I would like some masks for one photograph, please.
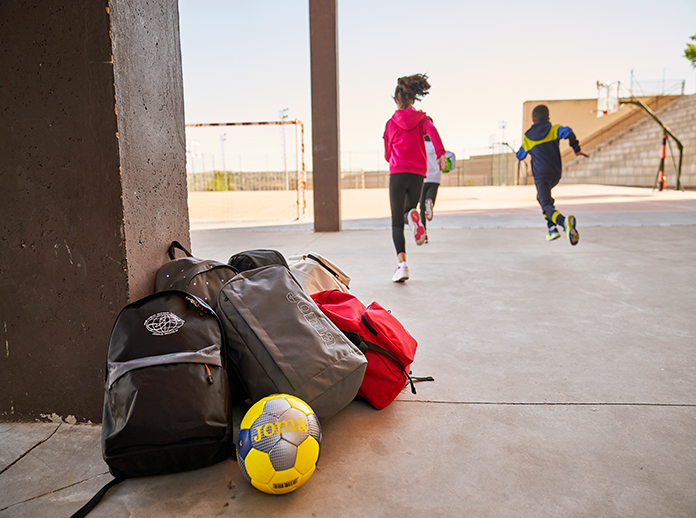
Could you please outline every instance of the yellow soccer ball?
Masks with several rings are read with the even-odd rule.
[[[299,398],[286,394],[275,394],[259,400],[248,410],[242,421],[236,444],[238,462],[242,472],[254,487],[269,494],[283,494],[291,492],[301,486],[314,472],[321,453],[322,434],[319,420],[310,407]]]

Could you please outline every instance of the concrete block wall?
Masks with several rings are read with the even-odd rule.
[[[564,166],[562,183],[590,183],[631,186],[653,186],[660,162],[663,129],[647,113],[644,118],[592,149],[589,158],[576,158]],[[696,188],[696,95],[689,95],[678,98],[664,107],[656,111],[656,115],[679,139],[684,147],[681,180],[682,188]],[[675,142],[669,136],[665,168],[667,187],[674,188],[676,180],[676,164],[678,164],[679,152]],[[670,144],[674,159],[673,163],[670,152]]]

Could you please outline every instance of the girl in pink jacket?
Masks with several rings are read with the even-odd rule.
[[[395,282],[403,282],[409,278],[409,272],[406,260],[404,230],[404,222],[407,222],[414,236],[417,245],[422,245],[425,240],[425,229],[421,222],[419,213],[416,209],[421,193],[423,181],[427,172],[427,160],[423,136],[428,135],[434,145],[440,169],[446,168],[445,150],[439,135],[431,119],[422,111],[413,108],[414,102],[427,95],[430,87],[425,74],[417,74],[399,78],[394,96],[398,109],[387,123],[384,131],[385,158],[389,163],[390,170],[389,187],[391,215],[392,236],[397,255],[398,265],[392,279]]]

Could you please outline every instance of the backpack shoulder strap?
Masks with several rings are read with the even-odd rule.
[[[414,382],[425,381],[434,381],[434,378],[429,376],[425,377],[412,377],[409,372],[407,372],[400,360],[389,351],[376,344],[363,339],[358,333],[346,331],[342,331],[351,342],[358,347],[363,354],[370,350],[389,356],[397,363],[407,378],[410,385],[412,394],[416,394]]]
[[[399,366],[407,378],[409,383],[411,387],[411,392],[416,395],[416,390],[411,376],[406,370],[401,362],[389,351],[374,343],[364,340],[363,341],[367,350],[371,350],[388,356],[392,358]]]
[[[115,485],[126,479],[117,477],[113,479],[105,485],[85,504],[77,511],[70,518],[83,518],[101,501],[108,490]]]

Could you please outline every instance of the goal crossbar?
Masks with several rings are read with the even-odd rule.
[[[227,122],[205,123],[195,123],[185,124],[185,127],[214,127],[237,126],[261,126],[284,125],[291,125],[300,126],[301,142],[301,168],[298,172],[298,177],[297,220],[301,219],[307,216],[307,177],[305,161],[304,124],[298,119],[292,120],[268,121],[242,122]]]

